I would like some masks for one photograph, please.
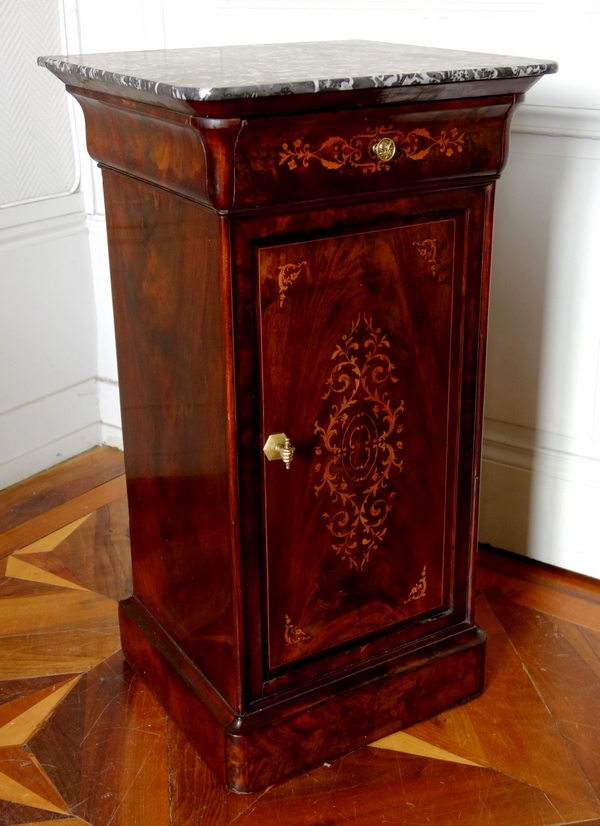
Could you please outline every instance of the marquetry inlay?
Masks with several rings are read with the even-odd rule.
[[[291,619],[286,613],[285,618],[285,623],[284,636],[286,645],[294,645],[300,642],[311,639],[310,635],[294,624]]]
[[[327,390],[322,398],[331,400],[329,407],[325,409],[323,423],[315,422],[315,434],[320,438],[314,453],[324,458],[315,465],[315,471],[320,477],[315,487],[317,497],[324,489],[333,507],[323,514],[327,528],[334,539],[332,549],[355,570],[364,570],[372,552],[378,548],[387,531],[386,523],[395,492],[387,486],[392,470],[402,471],[403,461],[398,457],[403,443],[396,438],[403,428],[398,416],[404,411],[404,401],[393,401],[389,391],[398,380],[394,373],[395,367],[387,353],[391,343],[367,314],[361,314],[352,325],[350,333],[343,335],[331,358],[336,362],[326,383]]]
[[[405,132],[389,127],[366,128],[364,132],[349,138],[338,136],[328,137],[318,148],[313,148],[301,137],[290,143],[283,143],[280,150],[280,166],[286,163],[289,169],[294,170],[300,165],[307,167],[312,159],[317,160],[325,169],[336,170],[346,166],[360,168],[365,173],[371,173],[382,170],[389,170],[391,159],[379,158],[372,149],[385,138],[395,143],[395,160],[420,161],[427,157],[432,150],[437,149],[444,157],[451,157],[455,152],[461,153],[465,145],[465,132],[461,133],[455,128],[440,131],[438,135],[432,135],[427,128],[418,128]]]
[[[424,566],[419,580],[412,588],[406,600],[405,599],[405,604],[411,601],[420,599],[426,595],[426,589],[427,585],[426,578],[426,566]]]
[[[285,293],[289,287],[298,277],[307,263],[305,260],[297,264],[290,263],[279,266],[278,271],[279,305],[281,307],[285,299]]]
[[[418,253],[425,261],[429,266],[430,273],[434,278],[436,275],[437,247],[437,241],[434,239],[426,239],[422,241],[413,241],[413,246],[416,247]]]

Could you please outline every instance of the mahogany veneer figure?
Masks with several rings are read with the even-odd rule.
[[[494,186],[506,159],[509,120],[524,92],[556,63],[358,41],[128,53],[39,59],[65,82],[86,113],[88,149],[103,169],[115,315],[133,558],[134,595],[121,604],[122,641],[126,655],[220,778],[235,791],[252,791],[329,760],[480,693],[483,685],[485,635],[473,622],[473,566],[476,541],[484,356]]]

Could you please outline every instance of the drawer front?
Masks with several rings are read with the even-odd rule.
[[[513,97],[479,100],[479,105],[473,107],[473,102],[460,101],[427,107],[385,107],[358,111],[251,120],[242,127],[235,149],[235,206],[274,202],[279,203],[396,189],[425,182],[499,173],[504,158],[504,132],[507,115],[513,104]]]
[[[261,318],[261,359],[264,436],[285,431],[296,449],[288,470],[282,461],[264,461],[268,668],[275,669],[404,625],[424,616],[445,611],[450,606],[454,486],[459,401],[458,366],[465,229],[465,213],[457,211],[415,218],[386,227],[357,229],[290,243],[276,243],[258,248]]]

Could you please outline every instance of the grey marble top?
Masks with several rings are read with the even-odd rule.
[[[80,81],[91,80],[184,100],[220,100],[373,88],[448,83],[517,77],[532,77],[557,72],[556,62],[518,57],[356,40],[341,41],[214,47],[65,56],[39,58],[38,63],[62,77],[75,75]]]

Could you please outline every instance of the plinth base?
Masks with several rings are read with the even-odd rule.
[[[135,598],[131,597],[120,604],[120,618],[123,649],[129,662],[185,733],[202,758],[229,789],[238,792],[253,792],[340,757],[367,744],[478,695],[483,687],[486,634],[476,626],[461,627],[456,633],[406,654],[400,654],[354,673],[298,695],[260,701],[244,715],[235,715],[178,647]]]

